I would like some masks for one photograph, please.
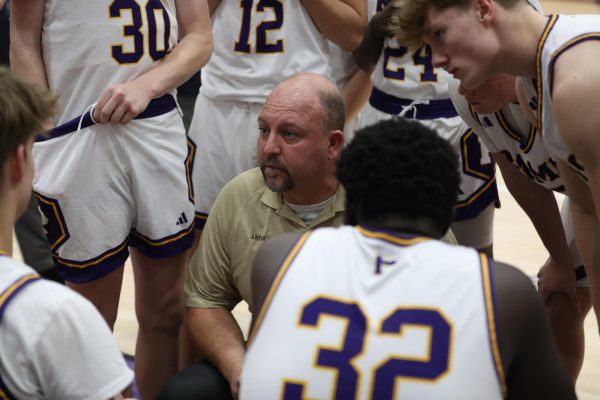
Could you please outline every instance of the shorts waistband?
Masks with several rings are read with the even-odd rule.
[[[415,101],[412,99],[399,98],[384,92],[373,86],[369,101],[370,105],[380,111],[393,115],[399,115],[405,108],[410,107],[414,109],[414,112],[409,111],[404,117],[421,120],[427,120],[441,118],[450,118],[459,116],[450,99],[434,100],[429,100],[427,104],[422,103],[416,104],[411,104]]]
[[[91,117],[91,110],[84,114],[76,117],[69,121],[50,130],[44,134],[40,134],[36,135],[35,142],[41,142],[55,138],[77,131],[79,125],[81,120],[81,130],[95,124]],[[145,119],[155,117],[169,112],[177,107],[174,97],[170,94],[166,94],[158,98],[151,100],[146,109],[134,118],[137,119]]]

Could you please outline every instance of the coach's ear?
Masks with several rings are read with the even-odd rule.
[[[344,135],[343,131],[339,130],[333,130],[329,132],[328,158],[334,160],[338,158],[340,154],[342,147],[343,149],[345,138],[344,140]]]
[[[26,144],[19,144],[14,152],[9,156],[8,161],[8,173],[12,183],[19,184],[24,178],[25,174],[25,170],[28,156],[30,157],[32,156],[27,154]]]

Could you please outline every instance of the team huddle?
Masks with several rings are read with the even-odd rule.
[[[11,0],[10,5],[10,69],[0,68],[0,399],[121,399],[131,397],[134,378],[140,399],[573,399],[584,356],[583,323],[591,308],[600,316],[600,149],[594,130],[600,123],[594,104],[600,104],[600,15],[545,15],[538,0],[94,0]],[[495,175],[497,165],[512,195],[531,220],[550,256],[539,272],[538,288],[518,268],[493,260],[493,212],[500,206]],[[67,287],[42,279],[32,268],[11,258],[13,225],[26,209],[33,189],[54,263]],[[125,262],[132,259],[138,324],[134,376],[113,339]],[[189,128],[184,127],[176,88],[198,72],[202,80]],[[246,335],[231,312],[242,300],[248,303],[253,321]],[[567,196],[560,209],[553,192]]]

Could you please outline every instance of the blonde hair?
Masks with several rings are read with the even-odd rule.
[[[0,166],[4,165],[9,156],[14,153],[18,146],[25,143],[35,134],[40,132],[45,124],[55,113],[57,97],[49,91],[27,82],[23,81],[16,77],[5,67],[0,67]]]
[[[466,9],[471,5],[473,0],[393,0],[397,10],[392,17],[390,30],[402,45],[412,49],[416,49],[424,44],[425,24],[430,9],[443,10],[452,7]],[[525,0],[492,0],[501,6],[508,9]]]

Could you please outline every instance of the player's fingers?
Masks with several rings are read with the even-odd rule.
[[[110,98],[103,107],[99,108],[96,109],[98,109],[98,113],[99,119],[98,117],[97,121],[103,124],[110,122],[112,114],[113,114],[118,105],[114,98]]]
[[[115,108],[110,117],[110,122],[114,124],[121,124],[122,122],[123,117],[126,115],[127,111],[127,107],[122,103]]]
[[[136,116],[138,114],[131,110],[127,111],[122,117],[119,122],[121,124],[126,124],[133,120]]]
[[[97,102],[93,113],[93,117],[96,122],[105,123],[108,121],[101,121],[102,115],[101,117],[102,111],[106,106],[106,105],[110,100],[112,96],[112,90],[113,89],[109,88],[103,92],[99,98]]]

